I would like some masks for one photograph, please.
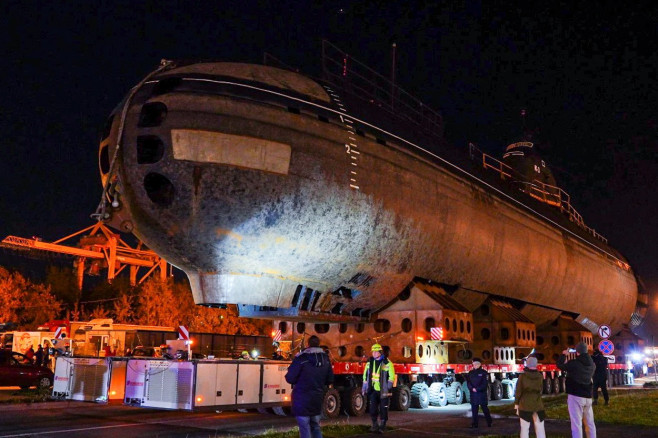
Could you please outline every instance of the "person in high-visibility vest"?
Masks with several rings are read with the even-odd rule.
[[[395,378],[394,364],[385,357],[381,344],[374,344],[371,348],[372,356],[368,361],[364,370],[363,378],[362,395],[367,395],[370,403],[370,414],[372,422],[371,432],[381,433],[385,430],[388,417],[388,411],[391,393],[394,384]],[[378,416],[382,423],[378,425]]]

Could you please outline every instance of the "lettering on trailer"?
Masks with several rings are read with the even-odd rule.
[[[433,340],[443,340],[443,328],[441,327],[432,327],[430,331],[432,341]]]
[[[598,348],[601,353],[605,355],[609,355],[613,353],[614,349],[614,345],[610,340],[606,339],[601,341],[600,341],[598,345]]]
[[[178,329],[177,329],[179,336],[178,340],[189,340],[189,332],[186,326],[180,325]]]
[[[609,326],[605,325],[601,325],[598,330],[598,334],[602,339],[606,339],[610,337],[611,333],[611,330]]]
[[[280,342],[282,338],[282,334],[281,330],[272,330],[271,334],[273,342]]]

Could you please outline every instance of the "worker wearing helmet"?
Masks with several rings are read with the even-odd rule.
[[[243,350],[239,358],[241,360],[251,360],[251,357],[248,351],[247,350]]]
[[[395,373],[393,363],[387,359],[383,353],[383,347],[379,344],[374,344],[371,348],[372,356],[368,361],[364,370],[363,379],[362,393],[368,397],[370,404],[370,412],[372,423],[371,432],[382,433],[385,429],[388,418],[388,411],[390,398],[395,379]],[[378,416],[382,423],[378,425]]]

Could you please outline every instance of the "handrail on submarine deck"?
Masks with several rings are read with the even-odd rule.
[[[481,159],[483,168],[493,170],[499,174],[502,180],[509,179],[521,185],[521,191],[542,202],[560,208],[560,210],[568,215],[570,221],[574,222],[589,234],[607,244],[609,240],[591,228],[586,225],[582,217],[570,203],[570,195],[559,187],[547,184],[538,180],[529,181],[525,180],[521,175],[508,165],[478,149],[473,143],[469,143],[469,155],[472,160]]]
[[[443,125],[441,113],[435,111],[388,79],[341,50],[327,40],[322,40],[322,72],[325,80],[350,89],[363,98],[369,99],[383,109],[398,117],[402,116],[406,119],[417,124],[433,134],[441,134]]]

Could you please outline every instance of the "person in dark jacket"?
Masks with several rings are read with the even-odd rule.
[[[384,354],[381,344],[374,344],[371,348],[372,359],[371,357],[365,366],[363,375],[362,394],[368,398],[370,405],[370,412],[372,423],[370,430],[372,432],[381,434],[386,428],[386,423],[388,419],[388,411],[391,393],[395,380],[395,374],[394,365]],[[378,425],[378,417],[382,422]]]
[[[311,336],[308,341],[309,347],[295,357],[289,368],[285,377],[286,381],[293,385],[292,398],[292,410],[297,420],[301,438],[322,438],[322,432],[319,424],[326,386],[332,384],[334,378],[332,366],[327,355],[319,346],[320,342],[318,336]]]
[[[544,426],[545,412],[542,400],[543,378],[542,374],[537,371],[537,358],[532,356],[527,358],[525,372],[521,374],[518,379],[515,392],[515,408],[520,419],[520,438],[529,438],[530,421],[534,423],[535,433],[537,438],[545,438],[545,430]]]
[[[607,406],[609,402],[609,397],[607,389],[608,369],[608,359],[600,353],[597,349],[592,356],[593,361],[596,367],[593,378],[593,405],[598,404],[598,388],[600,388],[604,399],[605,405]]]
[[[557,362],[557,367],[562,370],[567,372],[566,381],[567,403],[571,422],[572,438],[582,438],[582,425],[584,420],[588,438],[596,438],[596,431],[592,406],[592,380],[595,370],[594,362],[588,353],[588,348],[585,343],[581,342],[576,346],[575,353],[575,357],[569,360],[569,356],[574,356],[568,350],[564,350]]]
[[[481,360],[478,358],[473,358],[473,369],[467,374],[467,384],[470,394],[470,399],[472,414],[472,419],[471,428],[478,428],[478,419],[479,407],[481,407],[488,426],[492,427],[492,419],[488,407],[488,400],[487,389],[489,382],[489,376],[487,372],[481,368]]]
[[[34,356],[35,360],[35,364],[38,366],[42,366],[43,364],[44,352],[43,348],[41,344],[39,344]]]

